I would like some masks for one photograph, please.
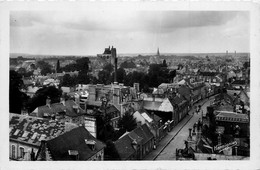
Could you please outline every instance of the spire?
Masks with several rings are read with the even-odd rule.
[[[158,46],[157,52],[157,56],[160,56],[159,48]]]

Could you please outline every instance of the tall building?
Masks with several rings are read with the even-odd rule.
[[[102,62],[111,63],[113,65],[115,64],[116,52],[116,48],[113,47],[113,45],[111,49],[110,46],[107,48],[106,47],[103,53],[104,54],[97,54],[97,58],[101,60]]]
[[[103,65],[111,63],[109,64],[112,64],[114,66],[114,70],[115,74],[114,78],[114,82],[117,82],[117,74],[116,76],[117,68],[117,57],[116,48],[113,47],[113,45],[111,49],[110,46],[107,49],[106,47],[103,53],[104,54],[97,54],[97,58],[103,63]]]

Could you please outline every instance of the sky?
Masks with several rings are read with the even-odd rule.
[[[161,53],[205,53],[226,52],[227,49],[230,52],[249,52],[250,26],[249,12],[243,11],[152,11],[125,10],[117,10],[113,11],[109,10],[67,11],[10,11],[10,53],[20,53],[54,55],[94,55],[103,53],[105,47],[112,46],[117,47],[117,53],[121,54],[132,53],[156,53],[158,47]]]

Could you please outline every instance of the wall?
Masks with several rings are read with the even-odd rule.
[[[35,154],[35,157],[38,151],[38,148],[26,145],[21,143],[10,141],[9,144],[9,158],[13,160],[29,161],[31,160],[31,154],[32,148]],[[25,151],[24,157],[22,160],[20,157],[20,149],[19,149],[20,147],[24,148],[24,153]],[[15,146],[15,153],[14,157],[12,157],[12,146]]]

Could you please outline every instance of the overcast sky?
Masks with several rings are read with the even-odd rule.
[[[10,14],[10,53],[17,53],[44,54],[67,55],[95,55],[103,52],[105,47],[112,45],[117,48],[117,53],[156,53],[158,46],[161,53],[193,53],[224,52],[227,50],[231,52],[249,52],[250,27],[249,12],[238,12],[216,11],[212,12],[204,11],[133,11],[127,10],[121,11],[101,10],[99,11],[69,11],[65,12],[57,11],[12,11]]]

